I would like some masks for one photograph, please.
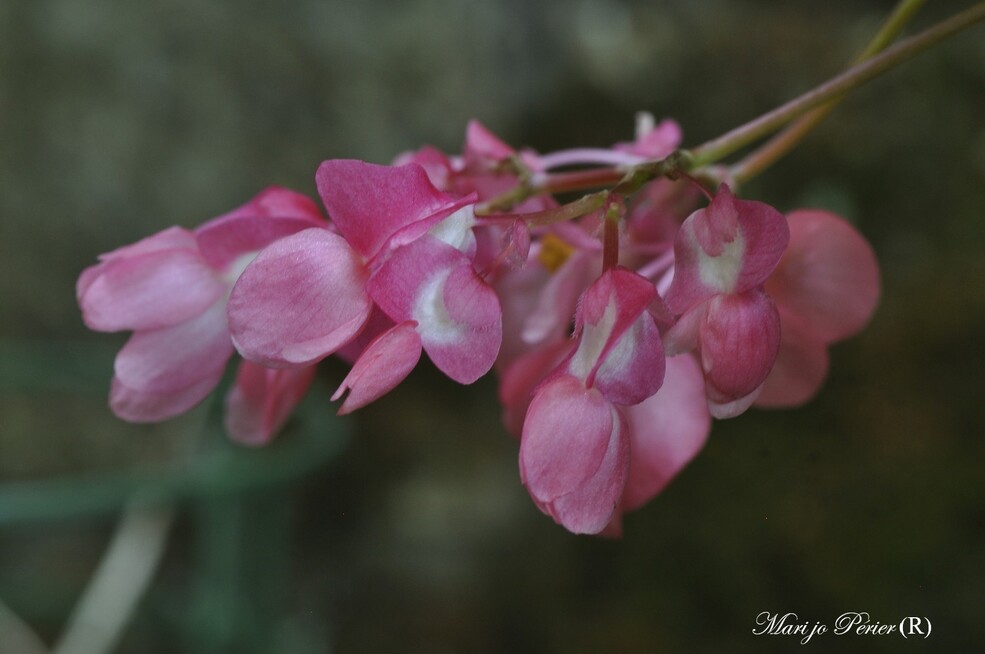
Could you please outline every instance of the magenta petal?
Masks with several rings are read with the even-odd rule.
[[[417,324],[411,320],[399,324],[380,335],[367,346],[331,399],[334,401],[340,398],[347,389],[349,392],[339,411],[340,415],[348,414],[374,401],[394,388],[407,377],[419,361],[422,349],[420,337],[415,328]]]
[[[520,452],[520,467],[522,480],[537,505],[574,533],[598,533],[610,522],[623,490],[628,462],[628,445],[621,415],[595,389],[587,389],[574,377],[562,376],[541,387],[532,401],[524,424]]]
[[[778,305],[796,314],[827,344],[850,336],[866,326],[876,307],[880,292],[880,277],[876,257],[866,240],[848,223],[834,214],[817,210],[799,210],[787,215],[791,233],[790,245],[774,274],[767,280],[766,289]]]
[[[622,508],[628,511],[637,509],[658,494],[703,447],[710,431],[711,420],[707,409],[702,371],[693,356],[684,355],[668,359],[664,384],[655,395],[641,403],[623,410],[629,426],[631,459],[627,481],[622,500]]]
[[[157,250],[131,256],[115,257],[84,271],[78,282],[79,300],[85,324],[93,330],[110,331],[152,329],[176,324],[200,314],[225,293],[226,285],[195,249],[187,248]]]
[[[218,380],[232,351],[232,345],[226,328],[225,315],[220,302],[201,315],[181,324],[161,329],[135,332],[116,356],[114,369],[116,378],[125,386],[136,391],[157,394],[174,394],[187,387],[196,385],[204,378],[214,378]]]
[[[141,423],[162,421],[179,415],[189,410],[208,396],[219,382],[223,372],[221,368],[189,385],[171,392],[163,392],[159,393],[137,390],[129,387],[115,377],[112,380],[109,405],[116,416],[130,422]]]
[[[356,251],[366,258],[372,258],[396,232],[414,223],[427,219],[438,220],[458,208],[461,203],[436,189],[430,182],[424,169],[416,163],[397,167],[375,165],[355,160],[329,160],[321,164],[316,175],[318,190],[333,222]]]
[[[230,329],[237,348],[245,358],[270,367],[291,367],[311,364],[336,351],[359,333],[370,314],[373,303],[365,291],[367,273],[359,257],[342,237],[325,229],[308,229],[280,240],[263,250],[245,270],[234,287],[228,303]]]
[[[717,403],[722,404],[744,397],[754,391],[765,379],[772,367],[779,349],[780,333],[779,315],[771,299],[762,290],[755,290],[739,295],[723,295],[714,297],[709,303],[699,330],[699,346],[709,399]]]
[[[464,149],[464,157],[468,163],[492,163],[506,159],[515,154],[515,150],[496,136],[487,128],[475,119],[469,121],[466,130],[466,137]]]
[[[235,384],[226,397],[225,428],[233,440],[245,445],[257,446],[267,444],[280,429],[303,398],[316,372],[315,366],[292,369],[271,369],[246,361],[241,361]]]
[[[826,346],[811,329],[805,326],[800,320],[781,309],[781,337],[779,353],[773,368],[763,386],[763,390],[757,398],[755,404],[762,407],[789,407],[801,405],[813,397],[820,388],[828,371],[829,359]]]

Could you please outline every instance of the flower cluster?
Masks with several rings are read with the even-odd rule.
[[[78,278],[77,293],[85,322],[93,330],[134,332],[116,359],[109,406],[126,421],[158,421],[184,412],[214,391],[234,350],[243,357],[227,401],[227,428],[234,439],[249,444],[267,443],[305,394],[318,361],[335,354],[352,365],[331,400],[342,400],[339,413],[350,413],[389,392],[410,374],[423,353],[448,377],[466,385],[495,370],[506,428],[519,438],[520,477],[538,508],[572,532],[619,534],[623,514],[648,502],[699,452],[708,435],[712,418],[731,418],[754,406],[793,406],[814,395],[828,371],[827,346],[860,330],[871,316],[879,295],[878,267],[870,246],[845,220],[822,210],[797,210],[785,216],[765,203],[737,198],[727,182],[709,192],[688,176],[617,185],[567,204],[557,202],[551,180],[574,179],[590,165],[625,172],[672,155],[682,139],[677,123],[643,118],[634,141],[603,149],[581,148],[545,154],[512,148],[475,121],[469,125],[462,154],[452,156],[430,147],[402,155],[390,167],[349,160],[326,160],[315,177],[327,220],[310,199],[286,189],[270,188],[243,206],[191,230],[175,227],[104,255]]]

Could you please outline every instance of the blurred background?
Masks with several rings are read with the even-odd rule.
[[[336,422],[328,397],[345,370],[327,363],[303,410],[269,451],[242,451],[223,442],[214,402],[163,425],[137,426],[116,421],[105,405],[114,354],[126,336],[88,333],[73,298],[75,278],[97,255],[174,224],[192,227],[277,183],[314,195],[313,171],[324,158],[359,158],[380,163],[425,143],[456,153],[469,118],[477,118],[508,142],[542,151],[579,145],[604,147],[630,138],[638,109],[680,120],[689,146],[716,136],[830,77],[856,54],[892,8],[891,1],[620,1],[284,0],[127,2],[120,0],[4,0],[0,5],[0,594],[0,653],[34,654],[17,625],[23,620],[49,646],[57,640],[112,537],[124,503],[135,496],[173,507],[173,520],[159,513],[150,531],[170,526],[154,578],[113,652],[525,652],[792,651],[797,640],[752,636],[760,611],[795,612],[805,621],[828,623],[845,611],[866,611],[885,624],[913,615],[930,617],[934,634],[908,651],[980,651],[985,642],[979,614],[985,581],[985,457],[982,352],[985,323],[985,25],[964,33],[859,90],[795,152],[743,190],[782,209],[821,206],[847,215],[871,241],[882,263],[884,295],[869,330],[832,350],[832,373],[819,398],[800,410],[755,412],[715,425],[706,449],[660,497],[627,519],[621,542],[572,536],[535,509],[518,480],[517,445],[500,426],[493,379],[460,388],[424,364],[400,388],[353,418]],[[821,651],[899,652],[900,637],[828,636],[810,642]],[[937,1],[922,10],[907,32],[930,25],[967,4]]]

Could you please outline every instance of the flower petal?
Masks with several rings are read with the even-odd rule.
[[[244,445],[257,446],[267,444],[280,429],[303,398],[316,372],[315,366],[291,369],[272,369],[245,360],[240,363],[235,384],[226,396],[225,426],[228,433],[233,440]]]
[[[409,375],[419,361],[422,349],[421,340],[415,328],[417,323],[406,320],[380,335],[368,345],[332,397],[332,401],[338,400],[347,389],[349,392],[339,411],[340,415],[348,414],[374,401],[394,388]]]
[[[780,339],[780,320],[772,300],[762,290],[754,290],[738,295],[718,295],[710,301],[699,329],[699,346],[709,399],[718,404],[724,404],[746,396],[755,390],[769,374],[777,355]]]
[[[415,320],[425,350],[437,367],[454,380],[466,384],[474,382],[492,367],[502,340],[502,313],[496,293],[478,277],[466,256],[456,249],[430,236],[425,236],[397,250],[371,278],[368,289],[374,300],[395,321]]]
[[[284,188],[270,187],[242,206],[199,227],[195,232],[198,245],[208,262],[219,270],[225,268],[242,255],[259,251],[277,239],[311,227],[324,227],[326,224],[314,202],[308,197]]]
[[[880,293],[880,283],[878,262],[869,244],[849,223],[834,214],[818,210],[798,210],[788,215],[791,236],[790,245],[776,270],[766,283],[766,289],[778,305],[797,315],[826,343],[844,339],[862,329],[874,313]]]
[[[598,533],[609,523],[618,504],[625,482],[629,451],[622,417],[597,390],[585,388],[577,378],[565,375],[548,382],[538,390],[529,408],[523,429],[520,452],[520,468],[522,481],[539,507],[571,531],[578,533]]]
[[[622,508],[627,511],[635,510],[657,495],[702,448],[710,431],[711,423],[706,402],[702,372],[697,362],[691,355],[668,358],[665,383],[656,394],[639,404],[623,409],[629,426],[631,459],[627,481],[622,500]]]
[[[116,356],[114,368],[115,375],[122,385],[134,391],[165,395],[177,393],[188,387],[195,386],[204,378],[214,378],[217,382],[233,350],[226,326],[225,312],[221,303],[217,303],[197,318],[170,327],[134,333]]]
[[[710,205],[693,213],[683,223],[675,241],[675,275],[665,298],[672,312],[679,314],[698,303],[716,294],[741,293],[761,285],[777,265],[789,239],[789,232],[786,221],[780,212],[762,202],[735,200],[727,185],[723,184]]]
[[[112,379],[109,404],[111,409],[117,417],[127,421],[136,423],[159,422],[184,413],[205,399],[215,388],[222,376],[223,370],[219,369],[211,375],[198,380],[192,385],[169,392],[160,393],[137,390],[127,386],[116,377]]]
[[[140,253],[132,256],[114,257],[84,271],[80,277],[77,289],[84,322],[89,328],[100,331],[140,330],[157,328],[176,324],[189,319],[203,312],[226,292],[225,284],[205,261],[197,250],[190,248],[171,248]]]
[[[321,164],[316,175],[318,190],[333,222],[355,250],[368,259],[376,255],[396,232],[414,223],[426,221],[426,228],[466,204],[437,190],[431,183],[424,169],[416,163],[396,167],[375,165],[355,160],[329,160]]]
[[[277,241],[262,251],[245,270],[234,287],[228,303],[230,329],[236,346],[246,359],[271,367],[293,367],[311,364],[333,353],[356,336],[370,315],[373,303],[365,291],[367,272],[358,255],[341,236],[325,229],[308,229]]]
[[[754,404],[763,407],[789,407],[801,405],[813,397],[820,388],[827,374],[829,363],[827,348],[810,327],[806,326],[800,319],[781,308],[781,338],[779,352],[773,368],[763,385],[763,389]]]

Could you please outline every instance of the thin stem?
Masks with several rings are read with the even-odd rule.
[[[477,218],[482,222],[516,221],[521,218],[529,227],[542,226],[563,222],[586,215],[601,208],[609,195],[606,190],[586,195],[574,201],[556,208],[522,214],[480,214],[478,208],[476,212]]]
[[[756,176],[784,156],[798,144],[840,104],[844,96],[836,98],[806,114],[731,168],[731,178],[739,183],[743,183]],[[920,8],[925,4],[926,0],[901,0],[881,28],[863,50],[853,61],[853,65],[863,62],[889,46],[898,36],[902,30]]]
[[[52,654],[106,654],[114,648],[150,581],[162,557],[173,514],[171,507],[151,508],[135,502],[125,510],[112,541],[83,595],[76,607],[60,640],[52,649]]]
[[[931,28],[905,40],[864,62],[851,68],[816,88],[775,109],[692,150],[693,159],[690,163],[695,167],[715,162],[773,132],[792,120],[821,105],[848,92],[937,43],[985,18],[985,2],[980,2]]]
[[[602,268],[603,272],[607,271],[618,265],[619,251],[619,221],[606,216],[604,220],[603,245],[603,261]]]

